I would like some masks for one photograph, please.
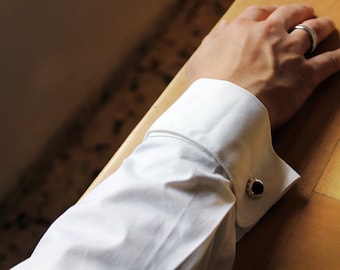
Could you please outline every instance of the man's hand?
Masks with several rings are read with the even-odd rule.
[[[253,6],[248,8],[233,21],[229,23],[224,21],[204,39],[201,45],[188,62],[186,68],[189,84],[200,78],[210,78],[230,81],[250,91],[261,100],[268,110],[272,127],[275,128],[290,118],[303,104],[320,82],[324,80],[334,73],[340,70],[340,49],[320,54],[307,59],[305,55],[311,48],[311,42],[308,33],[303,30],[290,31],[298,24],[306,25],[315,31],[319,42],[323,40],[334,31],[334,23],[327,17],[315,18],[312,7],[300,4],[294,4],[285,6]]]

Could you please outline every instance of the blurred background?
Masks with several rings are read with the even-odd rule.
[[[0,3],[0,103],[0,173],[0,269],[7,269],[30,255],[35,245],[51,223],[67,208],[76,202],[138,122],[197,47],[203,38],[217,22],[233,1],[229,0],[146,0],[142,2],[135,0],[98,1],[81,0],[38,1],[6,0]]]

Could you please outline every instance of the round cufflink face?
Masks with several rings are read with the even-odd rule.
[[[261,197],[264,191],[264,185],[262,181],[256,178],[250,178],[248,181],[246,190],[249,197],[253,198],[257,198]]]

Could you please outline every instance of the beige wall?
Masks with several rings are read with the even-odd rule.
[[[108,75],[119,66],[121,62],[131,51],[137,43],[141,41],[154,22],[175,0],[115,0],[65,0],[43,1],[5,0],[0,2],[0,120],[1,127],[0,138],[0,200],[16,182],[21,172],[36,159],[47,141],[75,112],[102,85]]]

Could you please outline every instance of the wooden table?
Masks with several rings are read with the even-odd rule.
[[[237,254],[234,269],[325,269],[329,270],[340,269],[340,111],[340,74],[338,73],[321,85],[294,118],[273,134],[274,146],[280,156],[285,160],[303,176],[299,181],[237,245]],[[146,131],[153,122],[157,118],[173,103],[186,88],[186,81],[185,74],[182,69],[136,127],[92,184],[88,191],[92,189],[118,168],[122,162],[142,140]],[[340,28],[340,0],[309,0],[305,1],[313,5],[317,16],[327,15],[334,19],[339,30]],[[248,6],[254,4],[286,4],[296,2],[291,0],[272,1],[268,0],[236,0],[224,16],[228,20],[232,19]],[[330,49],[339,46],[339,32],[336,32],[320,46],[320,50]]]

